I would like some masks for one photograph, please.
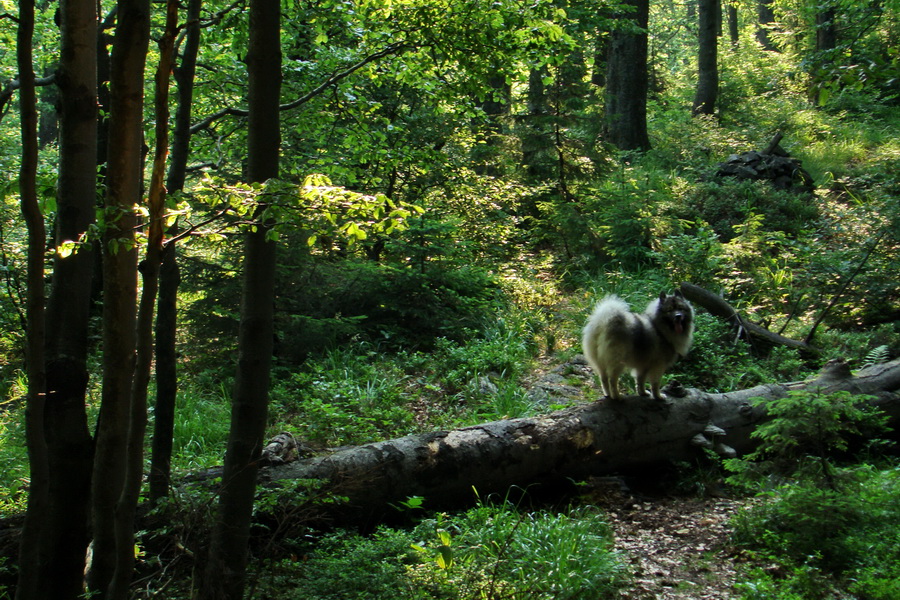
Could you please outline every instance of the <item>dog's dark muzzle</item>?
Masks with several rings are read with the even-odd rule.
[[[683,334],[686,324],[687,320],[685,314],[681,312],[676,312],[673,316],[673,326],[675,333],[679,334]]]

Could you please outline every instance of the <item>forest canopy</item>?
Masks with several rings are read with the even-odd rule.
[[[130,597],[135,569],[153,570],[133,550],[146,541],[135,527],[138,502],[164,510],[186,472],[225,464],[221,492],[205,503],[196,585],[201,598],[238,597],[244,591],[259,452],[266,437],[287,430],[312,452],[502,418],[537,415],[601,397],[597,387],[579,379],[577,394],[546,397],[532,385],[552,363],[571,376],[583,322],[597,298],[615,292],[636,308],[685,282],[717,294],[757,327],[777,335],[762,341],[699,309],[694,348],[672,373],[683,385],[716,392],[808,377],[833,358],[847,359],[855,367],[885,362],[900,355],[900,175],[900,5],[897,1],[711,0],[536,0],[205,1],[67,0],[57,3],[4,0],[0,12],[0,219],[0,431],[8,469],[0,499],[4,515],[25,514],[19,573],[0,582],[22,598]],[[91,541],[94,555],[85,577],[85,550]]]

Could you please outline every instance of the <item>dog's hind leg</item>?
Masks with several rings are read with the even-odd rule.
[[[609,396],[612,400],[620,400],[621,398],[620,386],[619,385],[621,373],[621,368],[613,368],[607,371]]]
[[[614,369],[605,369],[600,371],[600,378],[603,391],[606,397],[612,400],[619,400],[620,396],[618,384],[619,373]]]
[[[613,391],[611,385],[609,376],[607,371],[602,370],[599,375],[602,390],[605,397],[612,398]]]
[[[632,373],[635,381],[636,395],[643,397],[649,396],[648,395],[646,388],[647,372],[635,370]]]

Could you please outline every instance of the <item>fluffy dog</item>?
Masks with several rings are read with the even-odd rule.
[[[584,355],[594,371],[599,375],[604,394],[612,400],[620,399],[619,376],[629,368],[635,380],[638,395],[647,396],[645,385],[649,379],[652,394],[655,399],[663,400],[659,385],[664,372],[688,352],[693,338],[693,310],[690,304],[678,290],[670,296],[664,292],[649,304],[643,313],[632,312],[624,301],[612,294],[599,301],[583,330],[582,343]]]

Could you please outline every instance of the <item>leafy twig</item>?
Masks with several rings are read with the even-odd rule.
[[[810,344],[815,334],[817,328],[836,304],[838,300],[848,288],[855,278],[861,271],[876,248],[888,232],[885,228],[872,244],[865,255],[851,275],[844,283],[825,309],[821,313],[804,339],[804,343]]]

